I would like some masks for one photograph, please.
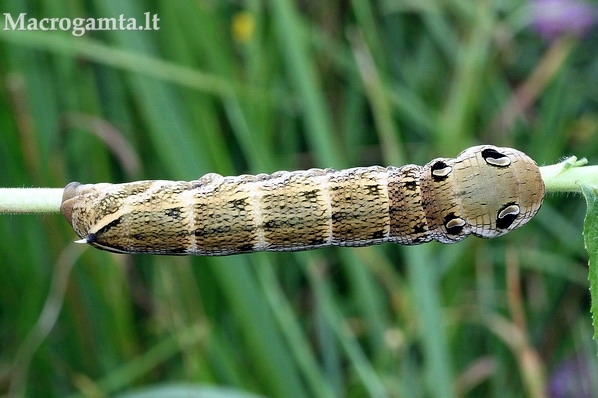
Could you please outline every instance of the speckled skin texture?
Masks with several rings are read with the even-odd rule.
[[[401,167],[366,167],[343,170],[322,169],[229,177],[210,173],[194,181],[144,181],[121,184],[87,184],[71,183],[65,188],[61,210],[82,241],[101,249],[122,253],[221,255],[258,251],[296,251],[328,246],[360,246],[391,242],[409,245],[435,240],[445,243],[457,242],[471,234],[487,238],[500,236],[524,224],[536,214],[542,204],[544,187],[538,167],[532,159],[517,150],[486,145],[469,148],[453,159],[435,159],[424,166],[408,165]]]

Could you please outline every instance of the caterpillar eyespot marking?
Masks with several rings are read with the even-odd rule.
[[[502,167],[506,167],[510,165],[511,159],[507,156],[499,152],[493,148],[489,148],[482,151],[482,156],[487,163],[495,166]]]
[[[343,170],[321,169],[226,177],[211,173],[193,181],[142,181],[120,184],[90,184],[70,183],[64,190],[61,211],[80,238],[77,243],[87,243],[97,248],[120,253],[141,253],[183,255],[226,255],[258,251],[297,251],[329,246],[361,246],[390,242],[413,245],[435,240],[444,243],[457,242],[470,235],[486,238],[498,237],[527,223],[541,208],[545,190],[538,167],[533,160],[523,153],[514,149],[483,145],[467,149],[454,158],[435,159],[423,166],[409,165],[398,167],[361,167]]]
[[[508,228],[520,213],[520,207],[516,204],[508,204],[500,210],[497,216],[497,227],[503,229]]]
[[[452,170],[451,166],[447,165],[446,163],[442,161],[438,161],[438,162],[433,163],[431,167],[431,173],[433,177],[437,180],[442,180],[446,178]]]

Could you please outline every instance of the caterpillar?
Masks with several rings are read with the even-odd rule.
[[[193,181],[142,181],[119,184],[82,184],[72,181],[64,190],[61,206],[61,212],[81,239],[77,241],[111,252],[180,255],[225,255],[261,251],[298,251],[330,246],[361,246],[392,242],[409,246],[434,240],[444,243],[458,242],[470,235],[486,238],[498,237],[527,223],[541,208],[545,190],[538,166],[530,157],[515,149],[482,145],[466,149],[455,158],[436,158],[424,166],[408,165],[400,167],[361,167],[342,170],[320,169],[227,177],[211,173]]]

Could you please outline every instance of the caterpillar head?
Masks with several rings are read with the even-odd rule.
[[[527,223],[539,210],[543,201],[545,189],[538,166],[532,159],[518,150],[487,145],[468,148],[453,159],[436,159],[424,166],[422,181],[422,197],[430,229],[437,229],[436,239],[445,243],[456,242],[471,234],[485,238],[491,238],[500,236]]]

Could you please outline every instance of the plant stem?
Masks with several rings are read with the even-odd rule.
[[[578,159],[573,156],[560,163],[553,165],[540,167],[540,171],[545,184],[547,193],[562,192],[568,192],[581,193],[580,183],[591,185],[598,185],[598,166],[589,166],[583,167],[587,162],[586,158]]]
[[[0,188],[0,214],[4,214],[11,213],[16,214],[39,213],[55,213],[60,211],[60,205],[62,200],[63,188]]]

